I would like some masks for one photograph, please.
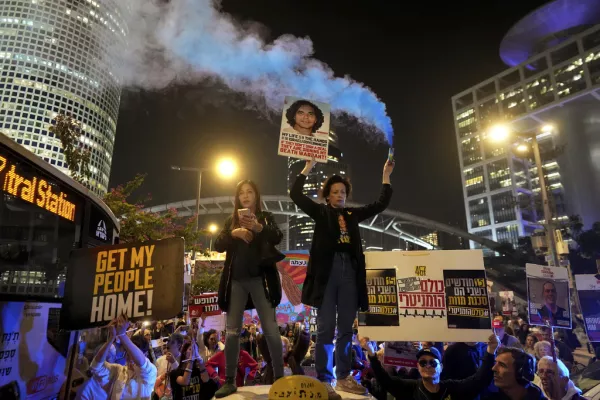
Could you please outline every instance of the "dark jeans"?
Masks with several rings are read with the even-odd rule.
[[[275,378],[283,377],[283,357],[282,342],[276,319],[276,310],[268,300],[265,295],[265,290],[262,282],[262,278],[252,278],[244,281],[231,280],[231,294],[229,308],[227,315],[226,328],[225,358],[226,360],[226,377],[231,378],[235,378],[237,374],[238,361],[240,349],[240,336],[244,309],[249,295],[250,295],[259,317],[270,354]]]
[[[317,313],[317,339],[315,347],[315,364],[318,379],[324,382],[331,382],[333,378],[333,353],[334,347],[333,342],[337,324],[337,337],[335,345],[336,369],[337,380],[346,378],[351,373],[351,356],[352,352],[351,343],[353,332],[353,324],[357,314],[358,307],[356,277],[356,270],[350,255],[346,253],[336,253],[331,272],[326,288],[322,304]]]

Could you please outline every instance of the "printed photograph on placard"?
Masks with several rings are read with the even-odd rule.
[[[571,323],[569,286],[567,269],[563,267],[554,267],[531,264],[526,264],[527,285],[528,293],[529,322],[533,325],[550,325],[557,328],[571,328]]]
[[[575,275],[577,291],[586,329],[587,335],[590,342],[600,342],[600,282],[597,276],[592,274]]]
[[[501,307],[502,315],[509,316],[514,315],[514,316],[518,315],[518,312],[514,295],[514,291],[500,291],[499,296],[501,300]]]
[[[486,282],[485,271],[481,270],[443,270],[446,299],[447,315],[447,324],[449,329],[491,329],[490,313]]]
[[[278,155],[309,160],[314,158],[318,162],[327,163],[329,133],[330,127],[330,105],[312,100],[293,97],[286,97],[283,109],[278,150]]]
[[[369,305],[369,312],[359,312],[359,326],[399,326],[398,307],[398,298],[396,288],[396,271],[393,269],[370,269],[366,271],[366,276]]]

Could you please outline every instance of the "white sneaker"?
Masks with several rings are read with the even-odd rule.
[[[351,374],[344,379],[337,380],[336,387],[339,391],[347,392],[359,395],[368,395],[368,390],[364,386],[360,385]]]
[[[328,396],[328,400],[342,400],[342,397],[336,392],[331,384],[326,382],[322,382],[325,386],[327,390]]]

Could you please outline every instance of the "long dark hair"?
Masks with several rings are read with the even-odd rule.
[[[181,353],[179,363],[179,369],[183,369],[183,365],[184,365],[183,361],[185,360],[187,356],[187,352],[192,343],[188,342],[185,342],[181,348]]]
[[[232,216],[232,220],[231,227],[232,230],[240,226],[239,221],[238,211],[241,207],[242,209],[239,197],[242,187],[246,184],[250,185],[254,192],[256,196],[256,200],[255,213],[258,213],[262,211],[262,209],[260,193],[256,184],[256,183],[251,180],[242,180],[237,184],[235,193],[234,208]]]
[[[296,114],[299,108],[304,105],[310,106],[314,111],[316,119],[314,125],[312,129],[312,133],[314,133],[323,125],[324,121],[324,115],[320,108],[313,103],[309,101],[305,100],[298,100],[290,106],[286,112],[286,119],[288,124],[293,128],[294,128],[296,122],[295,119]]]

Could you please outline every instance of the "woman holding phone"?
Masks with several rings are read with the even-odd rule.
[[[237,368],[240,349],[240,337],[244,310],[256,308],[272,359],[275,378],[283,377],[283,360],[281,342],[275,311],[281,300],[282,292],[276,263],[285,257],[274,248],[281,241],[282,235],[271,213],[262,210],[258,187],[253,181],[245,180],[238,183],[236,188],[233,214],[226,220],[223,229],[215,240],[214,249],[219,252],[226,252],[226,259],[219,286],[218,300],[220,308],[227,313],[225,350],[226,368],[226,379],[224,385],[215,393],[215,397],[221,398],[237,392],[236,382]]]
[[[202,400],[207,400],[212,399],[218,387],[217,381],[211,379],[203,360],[199,353],[197,344],[195,342],[183,344],[181,355],[179,367],[169,372],[173,400],[180,400],[192,398],[193,395],[195,399]]]
[[[336,389],[360,395],[365,395],[365,388],[358,384],[351,373],[351,359],[353,326],[358,310],[368,311],[368,299],[366,281],[366,269],[359,227],[359,223],[384,211],[387,207],[392,195],[390,176],[395,167],[391,151],[383,167],[382,187],[378,201],[362,207],[346,207],[346,200],[352,190],[348,180],[338,175],[331,176],[323,184],[323,194],[326,204],[316,203],[302,192],[307,177],[316,161],[307,161],[305,167],[297,178],[290,192],[290,197],[297,206],[315,221],[315,226],[307,272],[302,291],[302,303],[317,308],[317,337],[315,349],[315,359],[317,378],[327,386],[329,400],[342,399],[330,384],[337,377]],[[338,333],[335,345],[336,369],[336,377],[333,376],[333,344],[336,328]]]

